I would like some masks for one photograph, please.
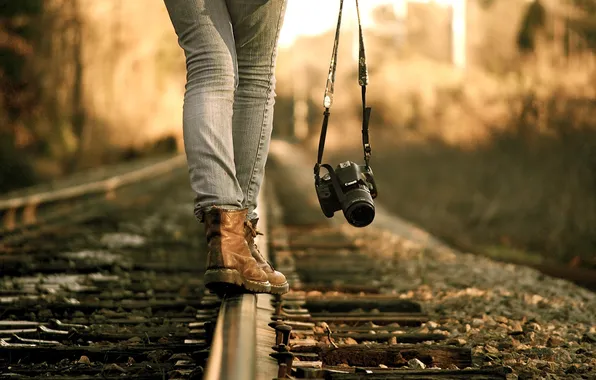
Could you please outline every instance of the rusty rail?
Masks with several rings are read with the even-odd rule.
[[[255,348],[256,336],[256,296],[251,294],[239,294],[225,297],[220,308],[206,369],[204,380],[215,380],[238,379],[254,380],[256,369],[256,352]]]
[[[268,356],[269,352],[257,349],[260,345],[269,346],[274,338],[270,341],[262,331],[270,328],[265,324],[268,323],[273,309],[263,308],[263,304],[269,304],[273,297],[262,293],[256,296],[252,294],[243,294],[239,295],[226,296],[221,304],[203,380],[252,380],[271,379],[276,377],[277,367],[272,359]],[[259,193],[257,212],[260,217],[259,226],[266,233],[256,238],[262,255],[267,259],[269,258],[268,244],[268,223],[267,213],[270,205],[265,200],[264,190]],[[262,189],[266,189],[266,177],[262,185]],[[258,327],[263,330],[257,334]]]
[[[0,200],[0,215],[2,215],[3,222],[1,227],[9,231],[13,230],[20,225],[29,225],[37,223],[37,211],[40,206],[60,202],[77,199],[86,196],[95,196],[103,194],[107,197],[112,197],[117,189],[149,178],[165,174],[184,165],[186,161],[184,155],[178,155],[164,161],[139,169],[124,174],[118,175],[105,179],[45,192],[38,193],[26,196],[13,198],[5,200]],[[17,221],[17,212],[21,210],[21,221]]]

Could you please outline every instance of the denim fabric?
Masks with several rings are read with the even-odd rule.
[[[201,222],[205,211],[214,206],[229,209],[248,208],[248,219],[254,218],[258,195],[262,182],[272,129],[275,86],[274,76],[278,37],[285,13],[286,0],[164,0],[171,20],[186,58],[187,75],[183,114],[183,135],[189,170],[191,186],[195,193],[195,214]]]

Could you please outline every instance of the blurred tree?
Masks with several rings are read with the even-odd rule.
[[[35,20],[43,12],[43,0],[22,0],[18,1],[0,0],[0,191],[6,191],[20,187],[30,185],[34,182],[33,168],[19,147],[27,141],[21,137],[29,133],[23,120],[28,117],[39,105],[41,92],[39,84],[27,63],[35,51],[35,44],[40,32]]]
[[[518,49],[522,52],[526,53],[533,52],[536,47],[536,43],[537,35],[541,32],[543,32],[546,25],[546,10],[541,1],[535,0],[529,6],[522,21],[518,35],[517,42]]]
[[[82,19],[79,0],[0,0],[0,83],[2,89],[0,97],[0,107],[6,115],[7,123],[1,128],[14,138],[15,145],[30,154],[47,156],[58,161],[63,171],[70,172],[77,168],[84,146],[82,142],[87,134],[85,111],[83,99],[83,39],[84,23]],[[18,136],[27,135],[25,139]]]
[[[568,28],[572,33],[576,33],[579,37],[583,39],[587,46],[596,52],[596,0],[572,0],[573,5],[583,13],[569,19],[568,22]],[[567,38],[567,42],[571,42],[571,38]],[[573,45],[569,47],[573,50]]]
[[[74,153],[67,163],[67,171],[71,172],[76,169],[80,162],[84,151],[87,133],[86,132],[86,115],[83,98],[83,77],[84,71],[82,46],[83,42],[83,24],[80,11],[79,0],[70,0],[70,5],[72,32],[72,60],[73,70],[71,104],[72,109],[70,118],[71,122],[72,134],[76,140],[76,147]]]
[[[7,123],[0,127],[0,131],[15,135],[15,122],[32,110],[39,103],[39,88],[35,80],[31,80],[31,73],[28,69],[27,61],[34,51],[39,29],[34,21],[43,11],[43,0],[22,0],[18,1],[0,0],[0,106],[6,115]]]
[[[481,7],[485,9],[487,9],[491,7],[494,4],[495,0],[477,0]]]
[[[44,153],[57,160],[60,164],[63,171],[71,172],[77,168],[81,153],[83,148],[80,143],[85,131],[85,113],[83,105],[83,68],[82,57],[84,24],[81,16],[79,0],[46,0],[43,15],[39,20],[46,35],[39,40],[39,48],[36,54],[36,59],[30,63],[38,74],[42,89],[41,107],[43,111],[34,121],[34,128],[38,136],[38,148]]]
[[[523,18],[518,35],[517,44],[519,51],[525,53],[535,52],[540,35],[547,40],[562,44],[566,55],[573,53],[577,45],[596,52],[596,0],[568,0],[562,3],[545,0],[534,0],[528,7]]]
[[[163,131],[179,131],[179,121],[170,115],[181,107],[184,72],[183,53],[175,42],[175,34],[162,2],[110,0],[0,0],[0,130],[3,153],[0,158],[0,170],[25,156],[31,161],[40,177],[52,178],[80,169],[117,161],[121,150],[133,145],[138,149],[165,135]],[[0,173],[0,182],[7,181]]]

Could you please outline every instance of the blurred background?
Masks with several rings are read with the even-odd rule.
[[[596,266],[596,0],[361,0],[370,77],[369,101],[373,109],[371,124],[372,162],[380,190],[379,204],[455,245],[500,258],[536,262],[547,260],[574,266]],[[184,60],[162,0],[0,0],[0,193],[63,177],[88,168],[181,150],[181,115],[185,76]],[[339,1],[289,0],[278,56],[275,137],[293,140],[314,155],[322,118],[322,103]],[[347,158],[361,163],[360,128],[360,93],[357,81],[357,28],[353,1],[347,0],[343,23],[337,81],[325,161],[334,165]]]

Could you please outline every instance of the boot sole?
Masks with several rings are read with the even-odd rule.
[[[271,294],[278,295],[282,295],[288,292],[289,292],[289,285],[286,281],[284,284],[278,285],[271,285]]]
[[[244,278],[236,269],[212,269],[206,271],[204,276],[205,286],[210,290],[216,293],[225,294],[234,292],[236,293],[241,292],[244,290],[253,293],[270,293],[272,289],[271,285],[268,281],[262,282],[254,281]]]

